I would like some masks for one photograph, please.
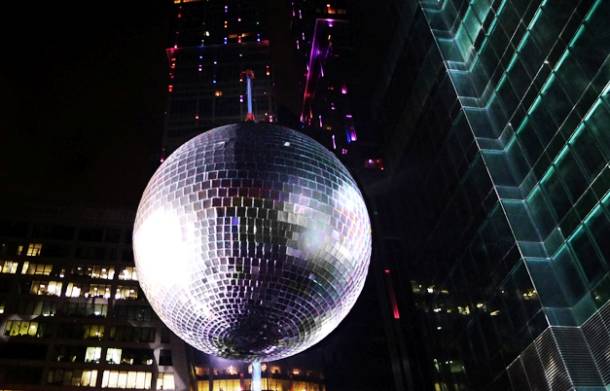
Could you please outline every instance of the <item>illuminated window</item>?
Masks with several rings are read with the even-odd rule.
[[[214,96],[217,97],[221,97],[223,95],[223,91],[219,90],[217,90],[214,92]]]
[[[237,368],[233,366],[229,366],[228,368],[227,366],[226,373],[229,375],[237,375],[238,373]]]
[[[213,386],[212,391],[235,391],[240,390],[240,379],[214,379],[213,382]],[[264,384],[263,385],[263,389],[267,389]]]
[[[106,298],[110,298],[111,294],[111,285],[91,284],[84,294],[85,297],[94,298],[101,297]]]
[[[30,321],[12,320],[8,320],[5,325],[4,335],[13,337],[14,336],[26,336],[40,338],[44,337],[44,333],[45,329],[44,324],[39,324],[39,322]]]
[[[120,364],[135,365],[152,365],[154,362],[154,355],[152,349],[122,349],[121,359]]]
[[[23,264],[21,274],[36,275],[45,275],[47,276],[51,274],[53,266],[50,264],[35,264],[25,261]]]
[[[103,372],[102,383],[102,388],[141,389],[150,389],[152,381],[152,372],[134,371],[123,371],[107,370]]]
[[[121,361],[122,349],[116,348],[108,348],[106,355],[106,362],[109,364],[119,364]]]
[[[303,391],[321,391],[322,389],[319,384],[311,382],[300,381],[296,381],[292,383],[293,387],[294,390]],[[269,383],[273,385],[277,384],[280,382],[278,380],[274,379],[269,379]],[[280,390],[282,389],[275,386],[276,387],[272,389],[276,389]]]
[[[5,274],[15,274],[17,270],[18,264],[19,263],[15,261],[5,260],[4,261],[0,261],[0,273]]]
[[[157,390],[174,390],[175,388],[174,379],[174,375],[171,373],[159,373],[157,380]]]
[[[48,384],[71,386],[95,387],[97,380],[97,370],[87,370],[65,369],[58,368],[56,369],[51,369],[48,374],[47,379]]]
[[[110,280],[114,278],[115,271],[113,267],[100,266],[98,265],[96,266],[92,266],[87,268],[87,275],[92,278],[105,279],[106,279]]]
[[[31,286],[30,293],[36,295],[50,295],[61,296],[62,282],[54,281],[33,281]]]
[[[3,314],[4,312],[5,306],[4,302],[0,302],[0,314]]]
[[[80,286],[74,283],[68,283],[65,294],[65,297],[69,297],[74,298],[80,297],[82,293],[82,286]]]
[[[29,256],[39,256],[41,252],[42,248],[42,244],[40,243],[30,243],[28,246],[27,252],[26,255]]]
[[[130,300],[134,300],[138,298],[138,292],[137,288],[128,286],[117,286],[116,292],[115,295],[115,299],[119,300],[126,299]]]
[[[87,347],[85,354],[85,359],[84,361],[88,363],[92,362],[99,363],[101,356],[101,347]]]
[[[128,266],[130,267],[125,267],[121,272],[118,277],[121,280],[132,280],[137,281],[137,277],[136,268],[132,266]]]
[[[84,328],[83,338],[86,339],[102,339],[104,334],[105,329],[103,325],[85,325]]]

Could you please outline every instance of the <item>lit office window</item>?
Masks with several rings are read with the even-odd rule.
[[[84,296],[90,298],[102,297],[105,298],[110,298],[111,294],[111,286],[109,285],[91,284],[88,289],[88,290],[85,291]]]
[[[118,364],[121,362],[122,350],[123,349],[115,348],[109,348],[107,349],[106,358],[106,362],[109,364]]]
[[[8,320],[5,325],[4,335],[13,337],[14,336],[26,336],[40,338],[44,337],[44,325],[37,322],[31,321],[12,320]]]
[[[55,368],[57,369],[52,369],[48,372],[47,381],[48,384],[57,385],[74,386],[93,387],[96,385],[97,377],[97,370],[85,370],[67,369]]]
[[[156,386],[157,390],[174,390],[175,388],[174,379],[174,375],[171,373],[159,373],[157,380],[157,384]]]
[[[84,328],[83,338],[86,339],[102,339],[104,334],[104,326],[102,325],[86,325]]]
[[[296,381],[292,383],[293,385],[293,389],[297,390],[310,391],[321,391],[322,389],[319,384],[311,382]],[[265,388],[272,389],[281,389],[281,380],[273,379],[263,379],[263,386],[265,386],[265,381],[269,385]]]
[[[114,267],[99,265],[93,265],[89,266],[77,266],[72,269],[72,274],[75,275],[97,279],[105,279],[110,280],[114,279],[115,271]]]
[[[75,283],[68,283],[65,294],[65,297],[69,297],[74,298],[80,297],[82,293],[82,287]]]
[[[132,300],[136,300],[138,297],[138,292],[137,288],[128,286],[117,286],[116,292],[115,295],[115,299],[120,300],[125,299]]]
[[[86,268],[87,270],[86,274],[91,278],[104,279],[110,280],[114,278],[115,271],[114,267],[110,267],[104,266],[97,265],[91,266]]]
[[[118,278],[121,280],[132,280],[137,281],[137,277],[136,268],[132,266],[128,266],[130,267],[125,267],[120,273]]]
[[[281,374],[281,368],[278,366],[272,366],[270,370],[272,374],[278,375]]]
[[[0,273],[5,274],[15,274],[17,271],[18,266],[18,262],[9,260],[3,260],[5,261],[0,261]]]
[[[48,295],[61,296],[62,282],[54,281],[33,281],[31,286],[30,293],[36,295]]]
[[[41,253],[42,248],[42,244],[40,243],[30,243],[28,246],[28,248],[26,254],[28,256],[39,256]]]
[[[36,275],[45,275],[47,276],[51,274],[53,266],[50,264],[36,264],[25,261],[22,267],[21,274]]]
[[[99,363],[101,356],[101,347],[87,347],[85,354],[85,359],[83,360],[87,363],[96,362],[94,363]]]
[[[103,372],[102,383],[102,388],[140,389],[150,389],[152,381],[152,372],[134,371],[123,371],[107,370]]]
[[[240,379],[214,379],[213,382],[213,386],[212,390],[215,391],[233,391],[240,390]],[[263,389],[268,389],[261,378]]]

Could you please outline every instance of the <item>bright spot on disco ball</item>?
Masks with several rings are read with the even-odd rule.
[[[287,128],[268,124],[241,123],[212,129],[190,140],[173,153],[156,171],[142,196],[134,226],[133,243],[140,284],[153,308],[165,324],[181,338],[202,351],[224,358],[254,361],[271,361],[295,354],[315,344],[331,332],[349,312],[363,288],[371,254],[371,228],[366,206],[356,184],[345,167],[333,154],[311,138]]]

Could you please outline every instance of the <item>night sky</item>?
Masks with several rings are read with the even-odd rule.
[[[168,3],[164,1],[130,2],[72,2],[73,6],[59,2],[44,6],[25,2],[10,13],[16,18],[2,27],[4,58],[0,75],[3,92],[2,96],[0,172],[2,199],[25,204],[52,203],[109,207],[134,205],[154,169],[159,151],[166,97],[165,91],[167,62],[164,51],[168,34]]]

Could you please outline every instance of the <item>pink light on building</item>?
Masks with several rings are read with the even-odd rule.
[[[387,289],[394,320],[400,320],[400,314],[395,294],[391,278],[391,273],[390,269],[386,268],[385,267],[384,272]]]

